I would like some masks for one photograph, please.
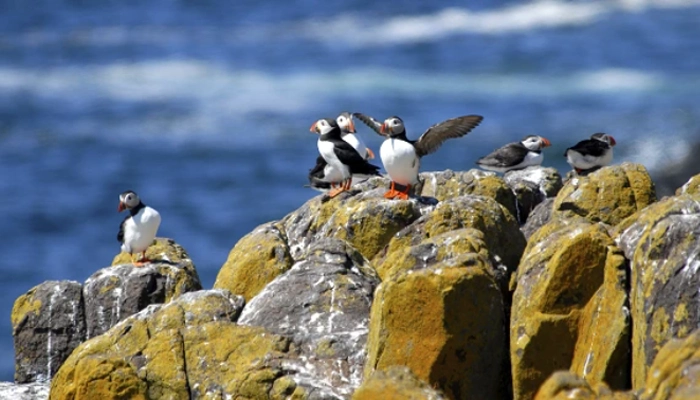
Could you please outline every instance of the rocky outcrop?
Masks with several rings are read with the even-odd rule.
[[[548,199],[555,197],[563,186],[561,177],[557,170],[553,168],[547,168],[539,166],[533,166],[520,170],[509,171],[504,174],[504,179],[506,183],[514,193],[516,202],[516,216],[519,222],[523,224],[527,221],[530,213],[534,210],[536,206]]]
[[[158,238],[155,245],[148,248],[147,255],[156,261],[137,268],[130,264],[118,264],[99,270],[86,280],[83,289],[87,334],[88,338],[100,335],[125,318],[136,313],[151,304],[164,303],[185,293],[202,289],[196,269],[183,248],[170,239]],[[126,254],[121,254],[114,259],[115,264],[121,262]]]
[[[585,176],[575,177],[569,180],[556,197],[553,207],[553,218],[563,218],[581,216],[592,222],[601,222],[611,225],[615,225],[624,219],[652,203],[656,200],[654,185],[645,168],[639,164],[623,163],[624,164],[602,168]]]
[[[374,400],[378,399],[389,400],[444,400],[445,398],[440,392],[431,387],[426,383],[416,378],[407,367],[397,366],[388,368],[386,371],[375,371],[352,396],[352,400]]]
[[[645,382],[641,398],[645,400],[661,400],[665,399],[688,400],[700,398],[700,330],[696,330],[684,339],[677,339],[671,340],[662,347],[650,368],[650,372]]]
[[[293,263],[287,241],[278,222],[272,222],[260,226],[240,240],[231,251],[226,261],[220,270],[214,284],[214,288],[225,289],[242,296],[247,300],[251,299],[275,278],[288,270]]]
[[[83,303],[80,283],[72,281],[47,281],[33,288],[15,301],[11,316],[15,351],[15,381],[19,383],[36,382],[45,382],[51,379],[60,366],[70,354],[85,338],[86,332]]]
[[[682,186],[676,190],[676,195],[686,194],[693,195],[700,193],[700,174],[694,176]]]
[[[625,260],[602,224],[592,224],[582,218],[550,222],[531,236],[518,270],[512,308],[510,345],[514,398],[530,400],[547,377],[557,370],[570,368],[593,383],[605,381],[624,389],[629,379],[629,319],[627,307]]]
[[[521,229],[526,239],[529,239],[531,235],[551,220],[552,210],[554,202],[554,198],[548,198],[537,205],[530,213],[527,220]]]
[[[700,320],[700,306],[697,301],[698,291],[700,284],[700,196],[683,194],[665,199],[643,210],[625,222],[626,227],[616,239],[631,263],[631,307],[632,317],[635,322],[633,349],[633,383],[635,388],[639,388],[647,378],[647,371],[658,351],[667,341],[675,337],[684,337],[697,327]]]
[[[0,399],[15,400],[46,400],[49,396],[49,383],[43,383],[37,382],[21,384],[6,382],[0,382]]]
[[[314,243],[300,261],[295,264],[288,272],[274,280],[246,306],[238,324],[264,327],[269,332],[290,338],[299,350],[299,356],[286,361],[286,369],[295,371],[294,378],[297,382],[313,383],[316,390],[325,393],[326,398],[347,397],[359,386],[365,361],[370,308],[374,290],[379,281],[369,262],[346,242],[338,239],[323,239]]]

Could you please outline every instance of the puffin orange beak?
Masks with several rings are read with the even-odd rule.
[[[547,147],[551,146],[551,142],[547,139],[543,137],[542,136],[542,141],[543,147]]]
[[[118,207],[118,212],[121,212],[126,209],[126,205],[124,203],[120,201]]]
[[[311,125],[310,130],[310,132],[315,134],[318,133],[317,128],[317,122],[315,122]]]
[[[608,135],[608,136],[610,140],[610,144],[611,146],[615,146],[616,145],[616,141],[615,140],[612,136]]]
[[[356,131],[354,123],[352,120],[350,120],[347,127],[348,131],[348,132],[352,133],[356,133]]]
[[[380,133],[384,135],[386,134],[388,129],[387,128],[386,124],[384,122],[380,127]]]

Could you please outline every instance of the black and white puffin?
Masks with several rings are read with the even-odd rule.
[[[332,198],[351,187],[353,175],[379,175],[379,167],[370,164],[348,143],[341,138],[341,132],[336,120],[325,118],[327,119],[320,119],[311,126],[310,131],[320,135],[317,144],[320,155],[327,164],[322,170],[324,177],[328,179],[331,189],[328,195]],[[319,167],[319,162],[313,171]],[[337,174],[337,176],[330,176],[333,174]]]
[[[118,213],[128,209],[129,214],[121,223],[117,237],[118,241],[122,243],[121,250],[131,255],[133,264],[139,267],[149,261],[145,255],[146,249],[152,244],[154,240],[161,221],[160,214],[154,209],[145,205],[134,191],[129,190],[120,194],[119,198]],[[135,263],[132,256],[136,253],[140,254],[139,258]]]
[[[580,141],[575,145],[567,149],[564,154],[568,162],[578,174],[605,166],[609,165],[612,161],[613,157],[613,148],[616,144],[615,139],[610,135],[603,133],[595,133],[588,139]]]
[[[437,150],[445,140],[464,136],[477,126],[483,120],[483,116],[473,115],[463,116],[447,120],[429,127],[416,141],[407,139],[404,123],[400,118],[395,116],[386,119],[382,124],[373,118],[359,113],[354,113],[356,117],[382,136],[387,137],[380,149],[380,157],[387,172],[392,180],[390,190],[385,193],[384,197],[388,199],[408,199],[410,188],[417,182],[420,163],[420,158]]]
[[[541,165],[544,157],[542,150],[551,145],[550,141],[542,136],[532,135],[528,135],[520,141],[510,143],[477,160],[476,164],[486,170],[502,173],[512,170],[516,170],[525,168],[529,166]]]
[[[331,189],[331,184],[342,182],[342,173],[331,166],[320,156],[316,159],[316,165],[311,169],[308,176],[309,182],[309,187],[318,191],[325,192]],[[336,118],[336,122],[341,131],[341,138],[348,143],[365,159],[374,159],[374,154],[356,134],[352,113],[347,112],[343,112]],[[356,183],[367,179],[370,175],[353,174],[351,186]],[[378,171],[377,173],[372,175],[379,175]]]

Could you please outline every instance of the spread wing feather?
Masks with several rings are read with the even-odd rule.
[[[421,157],[436,151],[442,144],[447,139],[462,137],[478,126],[483,119],[483,116],[473,115],[468,115],[447,120],[432,126],[421,135],[419,139],[414,142],[417,154]]]
[[[374,117],[369,116],[359,113],[353,113],[353,116],[361,121],[373,130],[378,134],[384,137],[385,135],[381,133],[380,129],[382,124],[382,123],[373,118]]]

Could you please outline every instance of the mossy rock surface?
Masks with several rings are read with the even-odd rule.
[[[631,263],[631,283],[630,287],[631,313],[634,322],[633,347],[633,388],[641,388],[648,376],[648,369],[659,351],[665,343],[674,338],[683,338],[695,329],[700,318],[700,305],[697,300],[700,283],[700,195],[683,194],[678,196],[668,197],[638,213],[633,219],[624,223],[624,229],[617,229],[617,242]]]
[[[686,194],[691,195],[696,195],[700,194],[700,174],[694,176],[687,182],[681,187],[676,190],[676,195]]]
[[[571,369],[582,374],[592,384],[605,381],[624,388],[629,382],[629,343],[630,321],[624,310],[627,303],[625,259],[608,234],[606,227],[601,224],[591,224],[582,218],[552,221],[533,234],[524,253],[517,275],[511,315],[510,344],[514,399],[532,399],[541,384],[555,371]]]
[[[293,262],[281,224],[277,222],[271,222],[258,227],[252,232],[240,239],[231,251],[226,261],[220,270],[214,284],[214,288],[226,289],[249,300],[257,294],[270,282],[275,278],[291,268]]]
[[[650,369],[642,391],[641,400],[662,400],[666,399],[683,400],[700,399],[700,330],[696,330],[683,339],[674,339],[667,342],[659,351]]]
[[[444,400],[447,399],[437,390],[433,388],[425,382],[416,378],[407,367],[401,366],[389,367],[386,371],[376,371],[364,382],[360,388],[353,393],[352,400]]]
[[[567,182],[556,197],[553,207],[553,218],[565,218],[573,216],[581,216],[592,222],[602,222],[614,226],[622,220],[656,201],[655,187],[646,169],[640,164],[624,163],[620,165],[605,167],[585,176],[574,177]]]

